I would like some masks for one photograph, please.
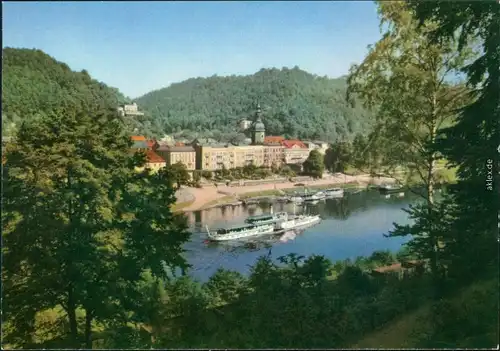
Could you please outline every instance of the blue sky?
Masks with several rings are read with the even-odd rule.
[[[360,62],[367,51],[367,45],[375,43],[380,37],[375,4],[369,1],[305,2],[69,2],[3,2],[3,46],[37,48],[66,63],[74,70],[86,69],[93,77],[119,89],[126,95],[134,97],[192,77],[218,75],[251,74],[264,67],[299,67],[312,73],[336,77],[346,74],[351,63]]]

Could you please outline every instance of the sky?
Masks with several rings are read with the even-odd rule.
[[[380,37],[376,7],[372,1],[297,1],[175,2],[28,2],[21,2],[3,2],[3,47],[36,48],[67,64],[75,71],[87,70],[93,78],[120,89],[125,95],[134,98],[144,94],[193,77],[199,77],[252,74],[263,68],[299,67],[311,73],[334,78],[347,74],[350,64],[362,61],[367,51],[367,46],[376,42]]]

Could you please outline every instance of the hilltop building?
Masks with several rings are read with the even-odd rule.
[[[252,125],[252,121],[247,119],[241,119],[239,123],[239,127],[241,131],[245,131],[249,129]]]
[[[138,108],[137,104],[135,102],[131,104],[126,104],[119,107],[118,108],[118,113],[123,117],[135,117],[142,116],[145,114],[144,113],[139,111]]]

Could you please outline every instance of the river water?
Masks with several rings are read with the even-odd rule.
[[[382,235],[393,229],[393,223],[406,224],[410,222],[407,213],[401,210],[417,200],[416,196],[408,192],[401,196],[397,194],[383,195],[376,191],[363,191],[353,194],[347,194],[341,199],[328,199],[318,203],[301,206],[280,203],[216,208],[187,213],[188,218],[193,234],[190,242],[186,244],[186,256],[191,266],[190,275],[201,281],[205,281],[220,267],[238,271],[246,276],[259,256],[269,254],[273,259],[291,253],[307,256],[314,254],[323,255],[333,261],[370,255],[374,251],[387,249],[393,251],[399,250],[402,244],[407,241],[409,237],[386,238]],[[319,214],[323,220],[318,224],[295,234],[291,233],[284,235],[262,237],[235,242],[207,243],[205,227],[216,228],[242,223],[246,217],[270,212],[270,205],[275,212],[282,211],[311,214]]]

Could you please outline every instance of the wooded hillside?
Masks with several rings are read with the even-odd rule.
[[[316,76],[295,67],[291,69],[263,69],[253,75],[221,77],[217,76],[206,78],[193,78],[147,94],[135,100],[140,108],[150,114],[154,121],[167,133],[177,133],[183,130],[195,131],[204,134],[216,130],[223,133],[233,133],[240,119],[253,117],[255,106],[258,101],[261,105],[268,135],[282,135],[307,139],[324,139],[330,141],[335,141],[343,137],[352,138],[354,134],[366,131],[369,127],[370,113],[359,106],[354,108],[350,107],[345,101],[346,80],[342,78],[334,79]]]
[[[112,107],[129,100],[115,88],[110,87],[94,79],[84,70],[80,72],[74,72],[64,63],[58,61],[40,50],[29,49],[5,48],[2,50],[3,64],[2,119],[2,135],[7,136],[13,134],[21,122],[38,114],[49,114],[57,110],[71,105],[81,107],[84,111],[86,106],[107,106]],[[129,125],[132,129],[137,126]],[[134,120],[132,124],[137,124]]]

